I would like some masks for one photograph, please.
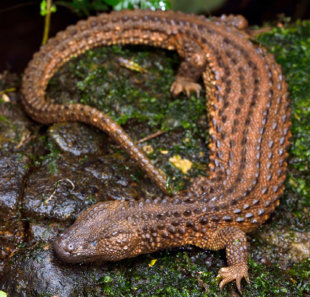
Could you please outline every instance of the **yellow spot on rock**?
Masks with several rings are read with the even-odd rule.
[[[153,267],[157,261],[157,259],[152,259],[148,266],[151,267]]]
[[[152,146],[150,145],[146,145],[142,147],[143,150],[146,154],[150,154],[154,152],[154,150]]]
[[[2,100],[5,102],[10,102],[10,99],[8,95],[4,93],[3,95],[2,93]]]
[[[185,174],[190,170],[192,166],[192,162],[186,159],[182,159],[180,155],[175,155],[169,159],[169,162],[172,164],[177,168],[181,170],[183,174]]]
[[[164,155],[168,154],[169,151],[167,150],[161,150],[161,154],[165,154]]]
[[[118,59],[120,64],[120,65],[130,70],[138,72],[146,72],[148,71],[141,66],[133,61],[134,60],[129,60],[124,58],[120,58]]]

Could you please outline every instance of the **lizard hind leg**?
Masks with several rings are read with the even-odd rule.
[[[225,227],[215,232],[210,240],[208,248],[215,250],[226,248],[226,252],[227,262],[228,266],[220,269],[217,277],[221,280],[219,286],[221,290],[227,283],[236,280],[236,284],[239,292],[241,292],[241,281],[243,277],[249,285],[250,281],[249,282],[248,268],[248,255],[246,237],[245,233],[241,230],[237,228],[233,227]]]

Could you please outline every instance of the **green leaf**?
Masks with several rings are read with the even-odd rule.
[[[47,4],[46,0],[42,0],[40,4],[40,12],[41,16],[45,16],[48,12],[47,8]],[[51,7],[51,12],[54,13],[57,11],[56,5],[53,4]]]
[[[153,9],[153,10],[157,9],[166,10],[171,8],[171,4],[169,0],[141,0],[140,8],[143,9]]]
[[[47,14],[47,5],[46,0],[42,0],[40,6],[40,13],[43,17],[44,16]]]
[[[114,7],[115,6],[119,4],[122,0],[104,0],[105,3]]]
[[[120,0],[118,4],[114,6],[115,11],[116,10],[129,9],[134,9],[138,8],[143,9],[150,9],[154,10],[157,9],[166,10],[171,8],[171,5],[169,0]],[[111,1],[113,0],[109,0],[107,1]]]
[[[56,5],[52,5],[51,10],[52,13],[55,13],[57,10]]]

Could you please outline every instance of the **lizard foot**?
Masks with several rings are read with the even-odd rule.
[[[217,278],[222,279],[219,285],[221,291],[225,285],[230,282],[234,280],[236,280],[236,284],[239,292],[241,293],[241,281],[243,277],[249,285],[250,283],[247,264],[236,264],[238,265],[234,265],[226,267],[221,268],[219,271]]]
[[[187,96],[188,97],[189,97],[191,92],[195,92],[197,96],[198,97],[199,97],[201,89],[201,85],[199,84],[183,78],[178,77],[172,84],[170,90],[170,91],[174,97],[175,96],[179,95],[181,92],[185,92]]]

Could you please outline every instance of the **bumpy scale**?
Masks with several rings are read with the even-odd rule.
[[[27,112],[34,120],[46,124],[64,121],[78,121],[94,125],[107,133],[121,145],[124,149],[162,190],[166,191],[164,176],[152,164],[119,125],[102,112],[82,104],[61,105],[48,103],[44,97],[47,84],[52,75],[69,59],[97,46],[119,44],[144,44],[174,50],[184,59],[171,89],[173,96],[182,92],[201,91],[197,79],[202,75],[207,94],[207,108],[210,120],[210,161],[207,177],[197,178],[189,189],[163,198],[151,200],[147,197],[140,201],[119,201],[98,203],[81,213],[75,223],[54,242],[55,253],[66,262],[77,262],[94,261],[98,259],[114,261],[161,249],[189,244],[212,250],[226,249],[228,266],[219,270],[220,288],[234,279],[239,290],[242,277],[249,282],[247,262],[248,255],[245,233],[255,229],[267,219],[279,203],[279,198],[283,193],[286,168],[287,149],[290,135],[290,112],[287,89],[280,67],[265,49],[251,42],[244,29],[248,23],[238,15],[212,19],[170,11],[141,11],[137,10],[103,14],[78,23],[59,33],[37,52],[25,71],[22,87],[22,101]]]

